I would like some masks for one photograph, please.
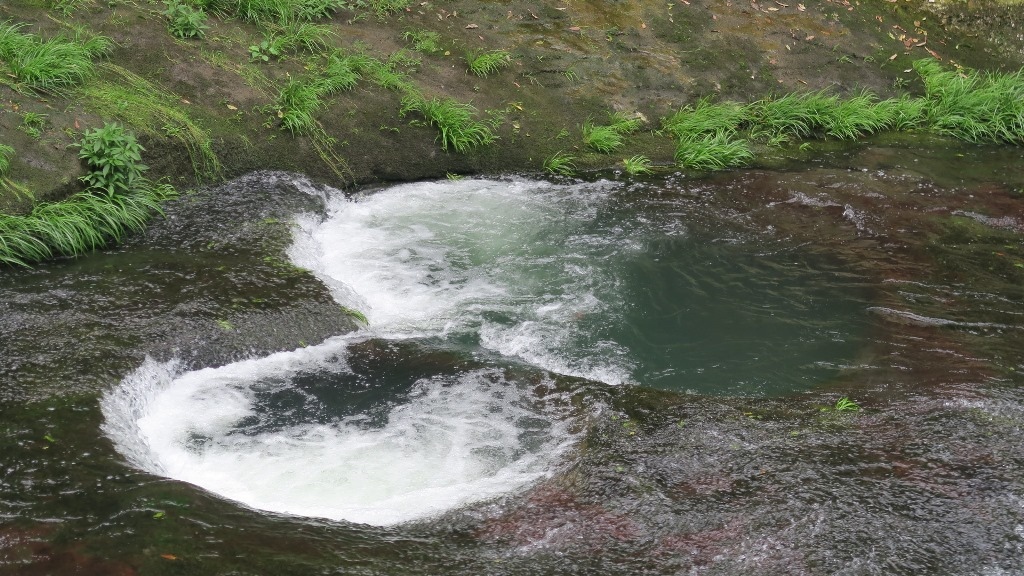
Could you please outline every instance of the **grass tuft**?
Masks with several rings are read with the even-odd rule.
[[[501,50],[494,50],[483,52],[468,52],[464,57],[470,72],[479,77],[486,77],[504,68],[508,67],[511,63],[511,56],[507,51]]]
[[[10,169],[10,160],[14,157],[15,151],[13,147],[4,144],[0,144],[0,177],[6,176]]]
[[[77,39],[69,39],[61,35],[43,41],[37,35],[21,33],[23,24],[0,23],[0,58],[19,87],[38,92],[61,93],[91,77],[94,72],[92,59],[108,52],[112,43],[106,37],[94,36],[84,41]]]
[[[574,175],[576,171],[575,157],[571,155],[565,154],[561,151],[559,151],[544,161],[543,168],[549,174],[568,177]]]
[[[645,175],[654,173],[651,167],[651,160],[645,156],[641,155],[636,155],[629,158],[622,159],[625,172],[632,176]]]
[[[713,134],[701,134],[680,139],[675,154],[675,159],[678,165],[683,168],[705,171],[718,170],[746,165],[752,160],[753,156],[746,141],[741,139],[737,139],[725,132],[717,132]]]
[[[963,69],[952,71],[943,69],[939,63],[933,60],[920,60],[914,63],[914,67],[924,82],[926,106],[925,120],[929,128],[938,133],[977,143],[982,142],[1024,144],[1024,69],[1014,73],[1005,74],[989,73]]]
[[[743,124],[749,120],[748,108],[740,104],[733,102],[712,103],[711,98],[707,97],[699,100],[695,106],[686,106],[669,117],[662,120],[662,129],[677,138],[681,138],[704,134],[724,132],[731,133],[739,130]]]
[[[487,124],[474,119],[476,109],[469,104],[462,103],[450,98],[433,98],[429,99],[417,94],[408,94],[403,98],[400,116],[412,112],[416,112],[422,115],[428,123],[436,127],[439,132],[438,138],[444,151],[452,148],[461,153],[467,152],[477,147],[490,144],[497,138]]]
[[[439,33],[426,30],[418,30],[410,29],[403,32],[402,38],[407,42],[411,44],[413,50],[427,54],[435,54],[443,51],[441,44],[441,37]]]

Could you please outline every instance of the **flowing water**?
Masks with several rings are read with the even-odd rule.
[[[0,277],[0,424],[0,574],[1012,574],[1024,571],[1024,182],[1020,151],[1000,148],[913,149],[879,143],[797,170],[735,172],[706,177],[552,183],[523,176],[407,184],[347,195],[286,174],[257,174],[180,200],[144,235],[123,248]],[[841,396],[859,403],[860,411],[837,411]]]

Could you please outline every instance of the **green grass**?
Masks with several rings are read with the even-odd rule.
[[[933,131],[971,142],[1006,143],[1020,145],[1024,144],[1024,69],[1015,73],[1001,74],[982,72],[971,70],[946,70],[935,60],[920,60],[914,63],[914,68],[921,77],[925,85],[926,110],[924,114],[927,127]]]
[[[10,164],[11,160],[14,156],[15,152],[14,148],[8,145],[0,144],[0,177],[6,176],[10,170]]]
[[[882,110],[877,105],[877,98],[874,94],[865,91],[858,95],[842,100],[837,99],[832,107],[827,110],[822,119],[822,128],[827,136],[843,140],[852,140],[881,131],[887,128],[888,124]]]
[[[417,112],[430,124],[438,129],[438,139],[446,152],[451,148],[460,153],[464,153],[478,147],[492,143],[497,138],[488,125],[474,119],[477,110],[469,104],[459,102],[450,98],[427,98],[417,94],[408,94],[403,99],[400,115],[404,116],[410,112]]]
[[[361,78],[361,72],[370,64],[360,55],[347,55],[339,50],[326,55],[326,64],[308,78],[292,78],[280,89],[273,108],[277,112],[282,128],[286,129],[294,135],[312,133],[319,125],[313,114],[325,105],[323,99],[337,92],[352,89]]]
[[[161,203],[177,195],[173,188],[165,184],[155,184],[141,176],[147,168],[141,164],[140,147],[134,137],[115,124],[107,124],[102,127],[86,133],[80,144],[80,157],[87,159],[91,171],[82,179],[87,188],[60,202],[36,204],[27,214],[19,215],[0,214],[0,264],[22,266],[59,256],[77,256],[123,239],[128,233],[140,231],[152,214],[161,212]]]
[[[906,131],[916,129],[922,126],[925,119],[925,111],[927,103],[924,99],[911,97],[906,94],[898,98],[889,99],[878,102],[876,106],[884,119],[888,129],[898,131]]]
[[[486,77],[499,71],[507,67],[511,64],[511,56],[507,51],[501,50],[494,50],[483,52],[470,52],[465,55],[465,60],[467,64],[469,72],[479,77]]]
[[[305,133],[311,130],[317,124],[313,115],[323,104],[317,84],[303,80],[292,78],[280,91],[274,106],[278,109],[282,127],[289,130],[293,135]]]
[[[80,192],[61,202],[37,204],[27,215],[0,215],[0,264],[26,266],[36,262],[60,256],[76,256],[121,240],[129,233],[141,231],[152,214],[161,212],[161,203],[177,195],[170,186],[149,183],[128,193],[112,196],[98,195],[88,191]]]
[[[706,97],[699,100],[695,106],[687,106],[679,110],[671,116],[662,120],[662,129],[677,138],[712,133],[738,131],[749,119],[748,107],[732,102],[713,103],[710,97]]]
[[[0,26],[0,60],[6,64],[6,70],[0,69],[14,79],[14,87],[36,92],[63,93],[91,77],[94,72],[93,59],[107,53],[111,46],[110,40],[101,36],[93,36],[85,40],[67,38],[61,35],[45,40],[33,34],[24,34],[20,31],[25,25],[2,22]]]
[[[412,0],[369,0],[369,4],[379,20],[382,20],[389,16],[405,10],[411,6]]]
[[[413,50],[427,54],[435,54],[443,51],[441,44],[441,37],[439,33],[426,30],[409,29],[403,32],[402,39],[411,44]]]
[[[609,114],[609,126],[621,135],[626,135],[631,134],[640,129],[643,123],[639,117],[627,115],[620,112],[614,112]]]
[[[560,150],[553,155],[545,160],[543,164],[544,171],[552,175],[567,176],[572,176],[576,173],[575,157],[571,155],[565,154]]]
[[[104,64],[99,67],[103,78],[89,82],[80,89],[79,93],[86,108],[104,117],[118,119],[140,132],[162,137],[169,137],[179,140],[187,149],[197,178],[214,178],[220,175],[221,168],[220,163],[212,149],[212,142],[208,131],[201,127],[179,104],[180,98],[166,91],[134,73],[113,64]]]
[[[644,175],[653,173],[651,166],[651,160],[645,156],[641,155],[636,155],[629,158],[623,159],[623,166],[626,173],[632,176]]]
[[[336,35],[329,25],[323,24],[316,24],[302,20],[297,20],[269,26],[270,31],[266,36],[264,41],[267,45],[267,52],[279,57],[286,52],[295,52],[301,50],[316,54],[325,52],[328,48],[330,39]]]
[[[675,159],[678,165],[683,168],[704,171],[718,170],[746,165],[752,160],[753,156],[746,141],[735,138],[725,132],[718,132],[713,134],[701,134],[680,139],[675,154]]]
[[[589,119],[582,125],[582,135],[583,143],[588,147],[598,152],[605,153],[610,153],[616,151],[624,145],[624,140],[623,136],[614,126],[608,125],[596,125]]]
[[[263,26],[276,25],[294,22],[309,22],[327,18],[332,15],[341,7],[342,3],[336,0],[206,0],[201,3],[207,9],[223,16],[234,17]]]
[[[765,134],[769,136],[780,135],[797,138],[811,137],[824,126],[829,111],[837,104],[838,98],[820,91],[809,93],[791,93],[778,98],[769,98],[754,103],[748,106],[748,112],[755,134]]]

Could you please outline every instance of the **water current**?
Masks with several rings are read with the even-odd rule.
[[[1024,164],[1019,152],[1002,149],[916,150],[880,145],[825,159],[818,167],[635,181],[618,178],[556,183],[521,177],[414,183],[347,194],[286,174],[256,174],[181,200],[143,236],[120,249],[26,271],[5,271],[0,286],[0,420],[6,427],[0,468],[0,573],[477,574],[1014,574],[1024,569],[1024,233],[1024,181],[1007,168]],[[841,396],[860,404],[858,412],[835,409]],[[953,157],[971,168],[949,169]]]

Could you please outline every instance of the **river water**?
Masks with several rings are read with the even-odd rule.
[[[518,176],[406,184],[345,194],[288,174],[256,174],[179,200],[145,234],[119,249],[0,275],[0,574],[1016,574],[1024,567],[1024,153],[1008,148],[916,147],[880,142],[827,155],[799,168],[738,171],[697,178],[674,175],[637,182],[612,173],[589,181],[553,182]],[[834,408],[846,396],[861,406],[857,412]]]

